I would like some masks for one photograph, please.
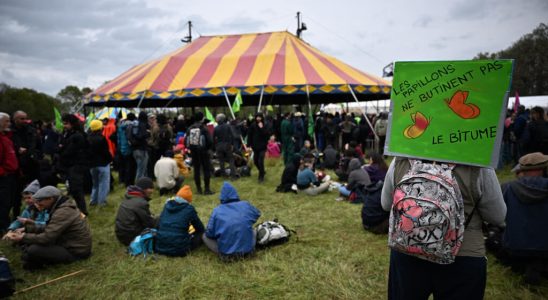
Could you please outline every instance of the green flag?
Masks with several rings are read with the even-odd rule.
[[[314,123],[312,111],[309,108],[308,125],[308,134],[313,140],[315,139],[314,132]]]
[[[273,112],[274,110],[272,105],[267,105],[266,107],[267,111]]]
[[[63,129],[63,127],[61,115],[57,108],[56,107],[52,107],[54,108],[55,120],[55,126],[58,131],[62,131]]]
[[[90,112],[86,118],[85,128],[84,128],[85,130],[89,129],[89,128],[91,121],[95,119],[95,116],[93,112]]]
[[[207,119],[212,123],[216,122],[215,121],[215,119],[207,107],[205,107],[205,114]]]
[[[236,113],[240,111],[240,107],[243,103],[240,90],[237,94],[234,102],[232,105],[232,109],[234,113]]]

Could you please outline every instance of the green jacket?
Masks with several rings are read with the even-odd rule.
[[[73,256],[86,257],[91,254],[92,244],[92,238],[89,226],[83,214],[79,211],[75,202],[67,197],[60,196],[51,209],[50,214],[50,218],[43,232],[37,233],[26,233],[21,241],[27,244],[56,245],[66,248]]]
[[[120,205],[117,214],[115,222],[115,233],[119,241],[128,246],[136,236],[141,234],[142,231],[147,228],[155,228],[157,223],[157,219],[153,217],[150,211],[148,201],[142,196],[132,195],[128,193]]]

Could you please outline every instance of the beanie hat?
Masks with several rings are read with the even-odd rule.
[[[143,190],[147,189],[151,189],[155,187],[154,186],[153,182],[150,178],[146,177],[141,177],[136,181],[135,185]]]
[[[193,196],[191,188],[189,185],[185,185],[177,192],[176,196],[177,196],[186,200],[187,200],[188,203],[192,202],[192,198]]]
[[[90,123],[90,130],[93,131],[97,131],[102,130],[103,126],[103,123],[101,121],[97,120],[92,120]]]
[[[35,194],[40,188],[40,184],[38,180],[34,180],[28,185],[27,186],[22,192],[22,193],[26,193]]]

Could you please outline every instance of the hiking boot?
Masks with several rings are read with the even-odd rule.
[[[216,193],[208,189],[207,188],[203,194],[206,195],[212,195]]]

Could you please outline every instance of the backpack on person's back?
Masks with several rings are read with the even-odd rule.
[[[206,149],[206,138],[204,134],[202,134],[202,131],[200,127],[193,127],[188,130],[187,136],[185,138],[186,145],[184,145],[188,148]]]
[[[465,221],[463,199],[457,182],[453,174],[454,165],[443,163],[425,163],[419,160],[410,160],[411,167],[409,171],[396,186],[393,196],[393,202],[390,216],[389,235],[389,245],[392,249],[430,261],[441,264],[448,264],[453,263],[462,243],[465,226]]]

